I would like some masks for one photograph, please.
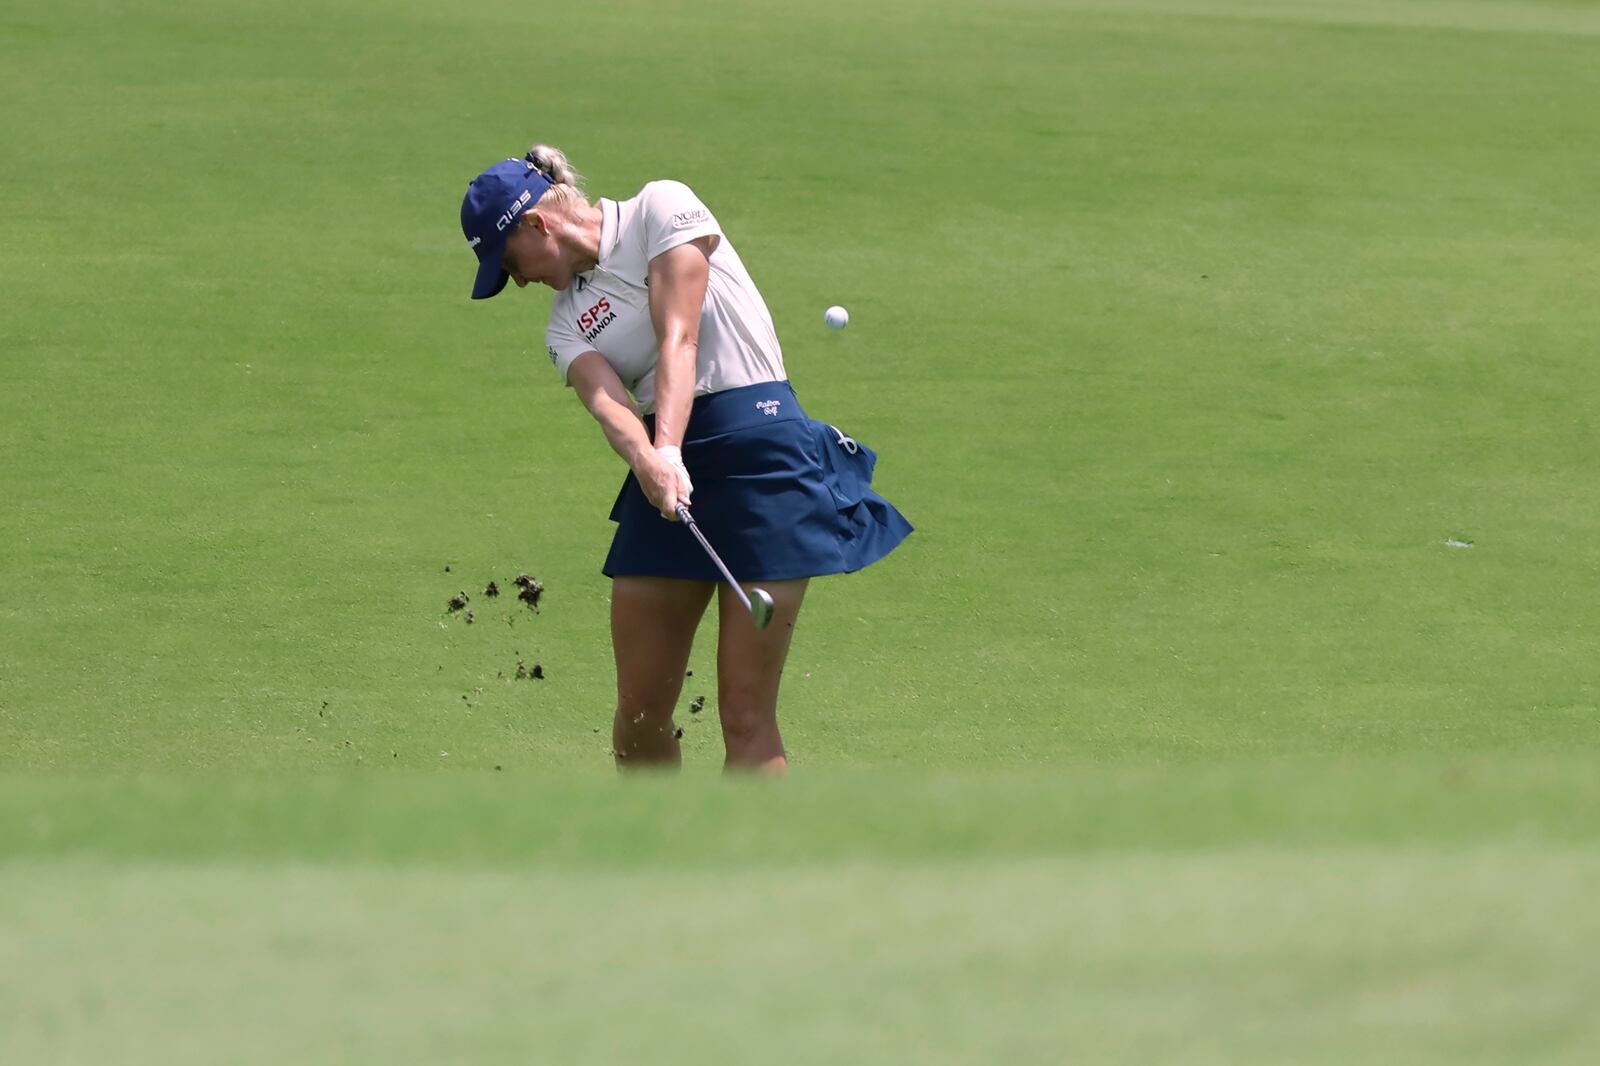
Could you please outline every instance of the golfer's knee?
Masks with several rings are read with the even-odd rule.
[[[661,693],[619,693],[616,709],[616,717],[619,722],[630,725],[665,724],[672,720],[675,700]]]

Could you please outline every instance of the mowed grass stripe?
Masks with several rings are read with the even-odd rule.
[[[1330,849],[1291,853],[1222,848],[1184,854],[942,864],[877,861],[782,870],[560,874],[278,866],[29,862],[0,865],[0,1059],[46,1066],[61,1063],[475,1062],[658,1063],[781,1061],[788,1063],[1199,1062],[1580,1062],[1600,1050],[1600,965],[1590,947],[1600,932],[1600,853],[1553,846],[1507,844],[1463,849]]]
[[[1466,844],[1514,840],[1591,843],[1600,838],[1600,781],[1585,756],[1448,760],[1436,759],[1114,768],[1083,766],[1007,773],[815,772],[781,783],[686,778],[616,782],[608,771],[597,775],[381,772],[298,778],[113,777],[104,779],[16,776],[0,779],[0,858],[223,861],[276,858],[288,861],[575,868],[729,867],[853,860],[957,860],[1253,845],[1295,849],[1318,846]]]

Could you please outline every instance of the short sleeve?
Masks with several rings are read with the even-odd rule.
[[[564,384],[571,385],[568,376],[571,364],[581,355],[594,348],[567,323],[565,318],[558,320],[553,314],[546,330],[546,345],[549,356]]]
[[[641,198],[642,218],[645,241],[645,259],[647,263],[669,249],[708,235],[721,237],[721,230],[714,216],[687,185],[677,181],[664,180],[648,183]]]

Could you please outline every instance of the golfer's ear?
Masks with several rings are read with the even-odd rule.
[[[542,235],[548,235],[550,226],[548,219],[544,214],[536,209],[531,209],[526,212],[526,217],[530,220],[529,224],[536,229]]]

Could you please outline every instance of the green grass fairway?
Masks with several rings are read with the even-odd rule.
[[[122,6],[70,0],[0,10],[0,205],[0,1062],[1523,1062],[1600,1060],[1595,892],[1600,886],[1600,494],[1600,362],[1600,5],[1584,0],[708,0],[529,9],[392,0],[161,0]],[[469,178],[536,139],[565,147],[596,195],[626,197],[657,176],[689,181],[718,215],[769,301],[805,406],[879,450],[878,485],[919,527],[904,549],[865,573],[813,585],[785,678],[784,726],[798,776],[774,790],[720,782],[711,629],[693,654],[682,779],[619,787],[609,766],[608,509],[624,471],[543,355],[544,292],[474,303],[456,211]],[[480,590],[527,570],[548,586],[540,613]],[[460,590],[473,596],[474,623],[444,609]],[[822,328],[830,303],[852,312],[845,332]]]
[[[646,882],[610,874],[418,869],[398,871],[287,866],[13,866],[0,875],[10,913],[26,923],[18,955],[32,967],[22,998],[37,1010],[0,1040],[14,1061],[194,1063],[368,1062],[941,1062],[1388,1062],[1399,1044],[1408,1063],[1585,1062],[1599,1034],[1591,1011],[1600,976],[1593,950],[1600,860],[1595,852],[1496,848],[1457,854],[1356,852],[1290,855],[1238,850],[1086,860],[1063,857],[956,867],[887,864],[660,874]],[[1506,907],[1531,876],[1560,915]],[[85,929],[82,907],[102,918]]]
[[[1587,760],[1546,759],[1482,766],[1193,768],[1167,773],[1085,770],[1059,780],[1030,775],[826,775],[827,788],[491,777],[322,778],[288,783],[19,781],[0,786],[0,930],[0,1060],[23,1062],[241,1063],[854,1061],[939,1063],[1046,1062],[1588,1062],[1599,1043],[1599,854],[1593,816],[1600,788]]]

